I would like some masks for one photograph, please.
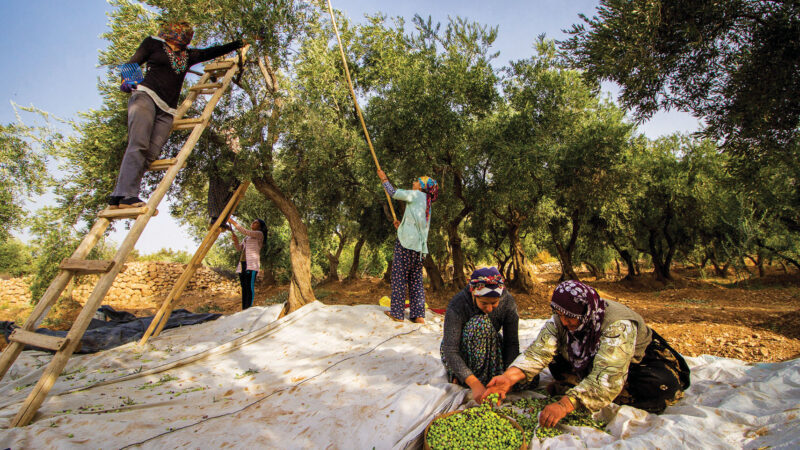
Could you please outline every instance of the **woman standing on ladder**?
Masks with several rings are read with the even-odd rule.
[[[120,87],[123,92],[132,93],[128,103],[128,143],[122,162],[116,186],[108,202],[111,209],[140,207],[146,205],[139,197],[141,179],[148,165],[157,158],[170,133],[185,75],[192,65],[213,59],[243,47],[243,41],[237,40],[224,45],[201,49],[187,49],[194,33],[192,27],[186,22],[164,24],[156,37],[151,36],[144,39],[128,63],[147,64],[147,74],[137,87],[124,82]]]
[[[410,320],[416,323],[424,323],[425,311],[425,296],[422,275],[423,259],[428,252],[427,242],[431,213],[431,204],[438,199],[438,183],[433,179],[425,176],[418,178],[413,182],[411,190],[395,189],[391,184],[383,171],[378,169],[377,173],[388,195],[395,199],[407,202],[402,222],[395,220],[394,225],[398,231],[394,251],[391,273],[391,309],[384,313],[394,321],[403,321],[406,291],[408,291],[410,311]]]
[[[244,240],[240,243],[235,231],[231,230],[232,239],[235,247],[241,254],[236,270],[239,275],[242,295],[242,310],[250,308],[253,304],[255,279],[260,268],[260,252],[266,237],[266,225],[263,220],[257,219],[252,222],[249,230],[238,224],[232,217],[227,220],[235,229],[245,235]]]

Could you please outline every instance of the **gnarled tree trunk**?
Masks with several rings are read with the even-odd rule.
[[[452,251],[453,273],[453,285],[460,289],[466,286],[467,281],[464,272],[465,262],[465,258],[461,243],[461,238],[458,232],[458,223],[451,221],[447,227],[449,245]]]
[[[339,263],[341,254],[347,242],[347,236],[341,233],[337,230],[335,233],[339,239],[339,243],[335,253],[327,252],[326,256],[329,262],[329,270],[325,282],[340,281],[338,270]]]
[[[358,278],[358,269],[360,262],[360,257],[363,246],[365,242],[365,239],[362,235],[357,241],[354,248],[353,259],[352,264],[350,268],[349,273],[346,280],[353,280]]]
[[[667,249],[665,253],[655,230],[650,230],[649,235],[649,253],[650,253],[654,268],[654,274],[657,280],[664,282],[673,280],[670,269],[674,249],[670,242],[667,238]]]
[[[559,281],[572,280],[579,280],[574,268],[572,257],[575,248],[580,227],[579,223],[573,216],[572,224],[572,228],[569,239],[566,245],[563,245],[560,238],[560,230],[557,223],[551,221],[548,227],[560,261],[562,272]],[[574,216],[579,215],[576,209]]]
[[[423,261],[423,265],[425,269],[429,279],[431,287],[431,290],[435,292],[444,290],[444,281],[440,271],[434,260],[430,254],[427,254]]]
[[[509,225],[508,236],[510,242],[511,262],[513,268],[514,278],[512,284],[514,287],[526,293],[531,293],[535,284],[535,279],[532,271],[527,263],[527,257],[523,249],[519,233],[519,227],[516,225]]]
[[[388,262],[387,269],[383,276],[383,280],[387,283],[391,283],[391,275],[393,259],[390,259]]]
[[[625,263],[627,267],[627,275],[622,279],[627,280],[632,280],[637,273],[631,253],[627,249],[623,249],[619,246],[614,238],[611,233],[607,233],[607,240],[617,252]],[[617,270],[618,276],[620,273],[619,264],[617,261]]]
[[[464,273],[465,261],[461,238],[458,232],[458,228],[460,224],[472,211],[472,206],[466,206],[448,223],[446,229],[448,236],[449,246],[452,252],[453,272],[453,284],[460,289],[466,286],[467,280]],[[454,175],[453,189],[455,197],[459,198],[464,205],[470,204],[465,200],[463,193],[462,182],[461,176],[456,172]]]
[[[311,254],[307,228],[303,221],[297,208],[291,200],[275,185],[274,181],[266,177],[260,177],[252,180],[254,185],[260,193],[269,199],[281,212],[287,220],[291,231],[290,246],[290,258],[292,269],[292,274],[289,292],[287,314],[292,312],[307,304],[316,300],[312,287],[310,270],[311,262]]]
[[[604,279],[605,277],[605,271],[597,267],[593,264],[591,262],[585,261],[584,260],[584,264],[586,264],[589,268],[592,275],[596,280]]]

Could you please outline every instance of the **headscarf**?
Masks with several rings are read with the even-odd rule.
[[[174,22],[170,23],[166,23],[161,26],[157,36],[164,40],[185,48],[189,45],[193,36],[193,29],[189,23],[185,22]]]
[[[430,221],[431,204],[438,199],[438,184],[435,180],[427,176],[423,176],[418,178],[420,186],[421,191],[427,193],[426,200],[426,220]]]
[[[567,317],[580,319],[580,324],[574,332],[567,330],[567,352],[571,363],[578,376],[585,377],[588,373],[600,345],[601,329],[605,314],[607,302],[601,298],[595,289],[579,281],[569,280],[559,284],[554,291],[551,302],[551,307],[554,312],[562,314]]]
[[[163,47],[169,59],[171,66],[176,73],[180,74],[187,71],[188,57],[188,53],[186,49],[193,36],[193,28],[186,22],[177,22],[173,23],[166,23],[162,25],[157,35],[165,41],[175,44],[181,47],[179,51],[174,51],[165,43]]]
[[[476,296],[487,297],[498,297],[502,296],[504,289],[504,279],[495,267],[488,267],[475,270],[470,277],[469,284],[469,288],[471,293]]]

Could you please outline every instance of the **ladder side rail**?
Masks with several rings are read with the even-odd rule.
[[[186,113],[196,100],[199,95],[199,92],[190,90],[184,100],[177,109],[173,120],[178,120],[184,117]],[[201,77],[198,83],[206,84],[211,77],[211,73],[204,73]]]
[[[67,335],[68,343],[63,349],[54,355],[41,377],[10,424],[13,427],[26,425],[31,421],[71,356],[76,349],[95,312],[124,264],[125,260],[134,247],[149,220],[154,214],[158,205],[163,198],[203,132],[223,92],[229,85],[238,68],[234,65],[226,74],[221,87],[208,102],[201,117],[204,121],[194,128],[176,159],[176,163],[168,170],[148,201],[148,210],[136,220],[114,256],[114,264],[110,271],[102,275],[72,326]],[[242,51],[247,51],[248,45]]]
[[[32,331],[38,327],[75,273],[68,270],[60,270],[21,328],[26,331]],[[71,258],[84,259],[97,243],[109,225],[109,220],[100,218],[96,221],[92,228],[72,254]],[[23,344],[10,341],[0,356],[0,379],[2,379],[24,348]]]
[[[231,199],[225,207],[209,231],[185,270],[175,284],[148,328],[145,334],[140,341],[139,345],[144,345],[152,333],[152,336],[158,336],[164,328],[169,318],[174,307],[173,303],[175,299],[179,298],[185,288],[193,275],[218,238],[221,233],[221,227],[223,220],[235,211],[238,206],[251,182],[245,180],[237,189]],[[154,333],[151,329],[155,328]]]

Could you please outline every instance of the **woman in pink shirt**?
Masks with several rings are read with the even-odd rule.
[[[235,229],[245,235],[244,240],[240,243],[235,232],[231,230],[233,242],[235,247],[241,254],[236,270],[239,275],[242,293],[242,310],[248,309],[253,303],[255,279],[260,268],[260,252],[265,240],[266,232],[266,225],[264,221],[260,219],[254,220],[251,224],[250,229],[246,229],[233,220],[233,218],[229,218],[228,221]]]

